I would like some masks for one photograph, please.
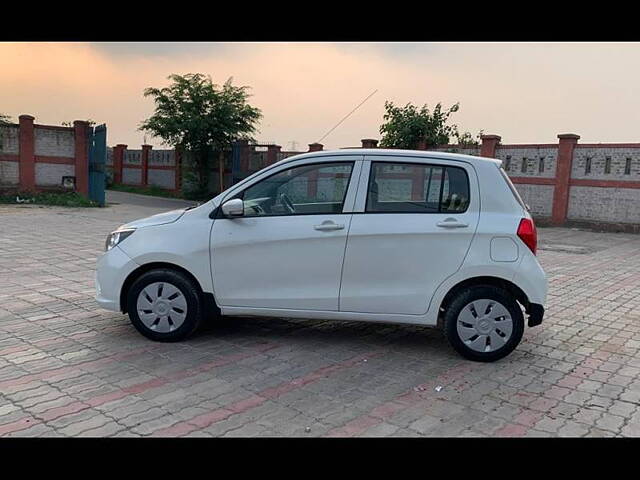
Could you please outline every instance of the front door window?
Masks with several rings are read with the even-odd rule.
[[[245,217],[322,214],[331,214],[342,213],[346,193],[353,165],[352,161],[340,163],[304,165],[279,172],[259,182],[245,190],[241,196],[245,203]]]

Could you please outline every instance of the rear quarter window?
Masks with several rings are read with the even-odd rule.
[[[504,169],[500,166],[498,168],[503,178],[507,184],[513,195],[516,200],[520,205],[523,208],[527,211],[529,210],[527,206],[522,199]]]

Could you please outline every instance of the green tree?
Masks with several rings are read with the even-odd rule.
[[[11,120],[11,117],[7,115],[0,113],[0,127],[10,124]],[[1,130],[0,133],[0,151],[3,147],[3,136]]]
[[[198,195],[204,195],[208,193],[209,176],[211,168],[211,154],[217,151],[220,175],[220,189],[223,190],[224,151],[229,148],[234,141],[242,139],[252,140],[252,136],[257,130],[256,125],[262,117],[261,111],[247,102],[249,96],[247,86],[233,86],[231,78],[221,86],[213,84],[210,76],[196,73],[182,75],[172,74],[168,78],[172,83],[166,88],[146,88],[143,96],[153,98],[155,105],[155,113],[141,123],[140,129],[162,139],[166,143],[187,153],[195,168]]]
[[[479,133],[474,136],[471,132],[465,131],[464,133],[460,133],[456,131],[455,136],[457,139],[457,145],[462,146],[476,146],[480,145],[480,140],[484,130],[480,130]]]
[[[73,127],[73,122],[61,122],[62,126],[71,127]],[[88,120],[84,120],[90,125],[88,126],[92,126],[96,125],[96,122],[90,119],[86,119]]]
[[[457,126],[448,124],[450,115],[459,110],[459,102],[447,109],[439,102],[431,112],[426,104],[419,109],[410,103],[402,107],[397,106],[387,100],[385,107],[384,121],[380,128],[380,133],[382,134],[381,147],[394,148],[416,149],[423,140],[429,146],[448,144],[451,138],[458,133]]]

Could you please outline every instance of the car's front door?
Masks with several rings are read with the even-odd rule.
[[[266,309],[319,310],[338,311],[339,285],[346,241],[362,156],[323,157],[315,163],[296,163],[291,166],[283,166],[272,174],[255,182],[232,198],[242,198],[245,206],[245,215],[237,218],[215,218],[211,236],[211,251],[212,271],[216,300],[221,306]]]
[[[475,172],[469,163],[405,157],[372,156],[365,159],[360,186],[349,233],[344,265],[340,298],[340,311],[370,313],[420,315],[426,313],[432,294],[441,282],[460,268],[470,246],[479,219],[479,201]]]

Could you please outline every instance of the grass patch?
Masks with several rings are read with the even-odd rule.
[[[160,197],[171,198],[182,198],[180,195],[157,186],[150,186],[144,187],[128,185],[114,184],[108,187],[109,190],[138,194]]]
[[[18,192],[16,193],[8,193],[0,194],[0,204],[21,204],[30,205],[28,204],[70,207],[99,207],[99,204],[75,192],[42,192],[38,193]]]

